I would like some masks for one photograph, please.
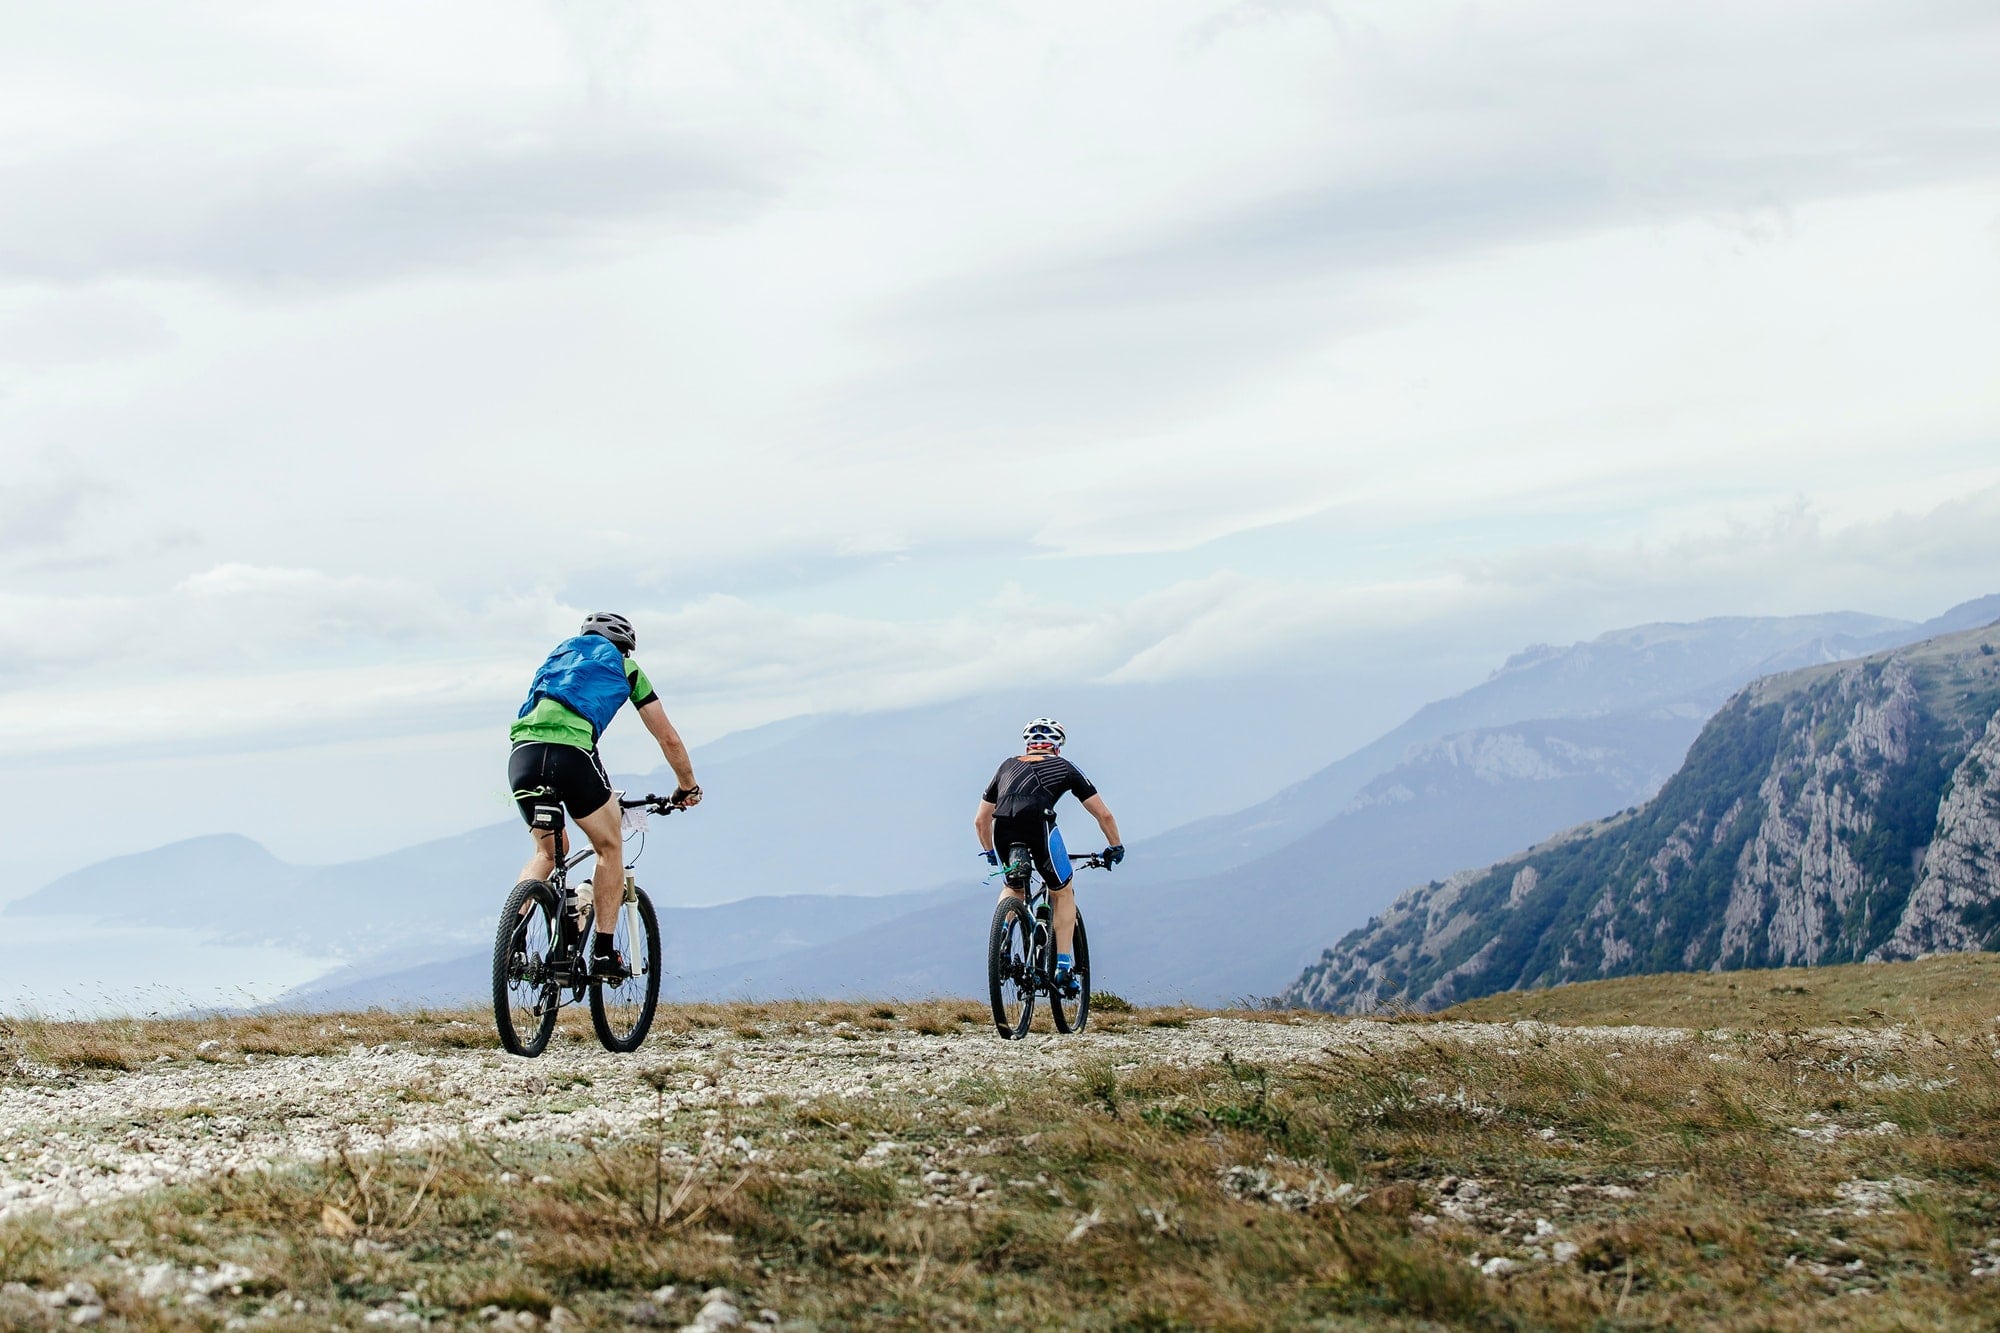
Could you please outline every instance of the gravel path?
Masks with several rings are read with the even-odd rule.
[[[944,1091],[961,1079],[1064,1071],[1080,1059],[1108,1058],[1121,1065],[1200,1065],[1223,1054],[1271,1065],[1323,1057],[1326,1050],[1389,1052],[1420,1042],[1506,1045],[1542,1041],[1598,1046],[1680,1042],[1692,1035],[1675,1029],[1552,1027],[1529,1023],[1393,1025],[1323,1021],[1270,1022],[1206,1017],[1179,1027],[1004,1043],[990,1034],[935,1036],[835,1027],[753,1040],[718,1031],[655,1039],[636,1057],[615,1057],[577,1041],[558,1041],[540,1060],[526,1061],[492,1051],[428,1052],[393,1046],[360,1047],[338,1056],[263,1057],[219,1050],[114,1076],[57,1077],[0,1084],[0,1218],[38,1207],[76,1208],[199,1175],[323,1157],[346,1145],[352,1150],[410,1148],[468,1133],[497,1140],[570,1141],[637,1130],[655,1112],[655,1094],[643,1081],[647,1071],[669,1068],[668,1111],[693,1111],[785,1099]]]

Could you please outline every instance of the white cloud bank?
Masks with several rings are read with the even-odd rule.
[[[614,605],[643,619],[647,661],[700,732],[815,708],[875,708],[1026,680],[1149,680],[1256,668],[1472,676],[1515,646],[1655,618],[1844,607],[1920,616],[1993,588],[2000,429],[2000,28],[1989,6],[1869,0],[1750,6],[1163,4],[851,7],[768,3],[12,9],[0,24],[0,593],[0,754],[236,748],[497,727],[534,658],[585,609]]]

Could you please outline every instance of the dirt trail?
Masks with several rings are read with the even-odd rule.
[[[1239,1059],[1276,1064],[1321,1057],[1327,1048],[1387,1052],[1423,1042],[1495,1044],[1537,1041],[1607,1045],[1682,1041],[1691,1034],[1663,1028],[1560,1028],[1534,1024],[1389,1024],[1204,1018],[1179,1027],[1005,1043],[987,1032],[940,1036],[859,1030],[843,1023],[797,1035],[747,1039],[719,1030],[656,1037],[640,1055],[616,1058],[580,1041],[559,1039],[540,1060],[526,1061],[488,1050],[433,1052],[392,1046],[360,1047],[338,1056],[268,1057],[215,1050],[110,1076],[49,1076],[0,1083],[0,1219],[35,1207],[76,1208],[193,1176],[324,1157],[344,1144],[353,1150],[414,1147],[467,1133],[490,1139],[569,1141],[634,1131],[655,1113],[655,1093],[643,1082],[647,1071],[669,1068],[668,1112],[697,1112],[762,1101],[945,1092],[962,1078],[1067,1072],[1078,1060],[1107,1058],[1124,1065],[1203,1065],[1229,1052]]]

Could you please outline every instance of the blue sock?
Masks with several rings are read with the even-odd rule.
[[[1060,973],[1066,973],[1073,970],[1073,955],[1059,952],[1056,956],[1056,970]]]

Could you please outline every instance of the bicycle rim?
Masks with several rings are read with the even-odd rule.
[[[613,934],[616,947],[633,973],[616,985],[594,980],[590,983],[590,1010],[594,1029],[602,1045],[615,1052],[632,1052],[644,1041],[656,1010],[660,986],[662,945],[656,912],[645,890],[636,890],[635,901],[621,904]]]
[[[1009,897],[996,906],[989,934],[989,987],[993,1018],[1001,1037],[1016,1040],[1026,1035],[1032,1023],[1035,994],[1032,941],[1032,920],[1024,903]]]
[[[1051,1015],[1058,1032],[1077,1033],[1083,1031],[1088,1019],[1090,992],[1090,968],[1087,935],[1080,911],[1075,923],[1072,945],[1075,993],[1067,996],[1057,993],[1051,994]]]
[[[560,1001],[559,988],[550,977],[550,963],[558,935],[555,898],[546,885],[539,882],[524,882],[509,895],[499,920],[494,948],[492,985],[495,1021],[503,1049],[526,1058],[541,1054],[554,1028]]]

